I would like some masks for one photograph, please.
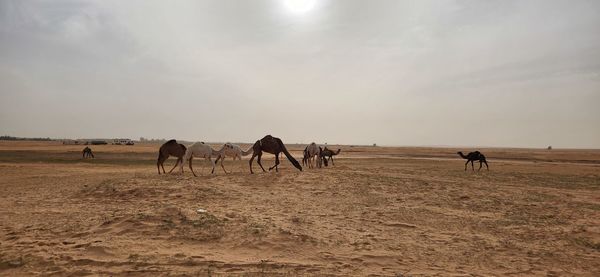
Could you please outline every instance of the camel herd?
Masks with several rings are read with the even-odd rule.
[[[183,166],[185,161],[187,161],[191,172],[195,176],[197,176],[193,169],[192,164],[193,158],[202,158],[208,160],[212,166],[211,174],[214,174],[215,168],[215,164],[219,162],[224,172],[227,173],[223,163],[227,157],[231,157],[234,161],[237,159],[241,160],[243,156],[252,155],[249,161],[250,173],[254,174],[252,166],[254,159],[257,158],[257,163],[265,173],[266,171],[261,162],[263,152],[275,155],[275,165],[269,168],[269,171],[273,169],[277,171],[280,163],[279,156],[282,152],[287,158],[298,170],[302,171],[302,167],[298,161],[289,153],[281,139],[268,135],[258,140],[246,151],[242,150],[240,146],[230,143],[225,143],[220,150],[215,150],[211,147],[203,142],[197,142],[187,147],[173,139],[166,142],[160,147],[157,160],[157,166],[158,174],[161,175],[161,167],[164,175],[165,174],[164,163],[170,156],[178,157],[176,163],[169,172],[170,174],[178,165],[182,174],[184,171]],[[328,165],[330,161],[333,166],[334,162],[333,156],[338,155],[342,149],[335,151],[331,150],[326,147],[322,147],[313,142],[304,148],[303,154],[302,165],[309,168],[320,168]],[[480,164],[479,171],[484,163],[488,171],[490,169],[484,155],[478,151],[474,151],[465,155],[461,152],[456,153],[468,161],[464,164],[466,172],[469,161],[474,172],[474,162],[478,160]],[[83,151],[83,157],[94,157],[90,148],[86,147]],[[213,156],[217,159],[212,160]]]
[[[266,171],[261,162],[263,152],[275,155],[275,165],[269,168],[269,171],[273,169],[277,171],[280,163],[279,154],[283,153],[288,159],[298,170],[302,171],[302,167],[298,161],[289,153],[284,144],[279,138],[268,135],[256,141],[252,147],[245,151],[239,146],[231,143],[225,143],[220,150],[216,150],[203,142],[197,142],[187,147],[179,143],[175,140],[169,140],[160,147],[157,162],[158,173],[161,174],[160,169],[166,174],[163,163],[170,156],[174,156],[178,158],[176,164],[169,172],[170,173],[178,166],[183,174],[183,166],[185,161],[187,161],[191,172],[195,176],[197,176],[193,169],[192,164],[193,158],[202,158],[208,160],[212,166],[211,174],[213,174],[215,169],[215,164],[219,162],[224,172],[227,172],[222,162],[229,156],[234,160],[239,159],[252,153],[252,155],[249,161],[250,173],[254,174],[252,166],[255,157],[258,164],[265,173]],[[319,159],[320,164],[323,160],[327,165],[327,158],[333,162],[333,156],[339,154],[341,150],[334,152],[325,148],[325,150],[319,147],[316,155]],[[311,159],[310,163],[312,167],[313,160]],[[211,160],[214,156],[216,160]],[[307,152],[305,148],[305,157]],[[311,158],[315,158],[314,154]],[[318,161],[314,160],[315,164]]]
[[[328,166],[328,162],[331,162],[334,166],[333,156],[338,155],[342,149],[338,149],[336,153],[326,147],[324,148],[317,146],[314,142],[304,148],[303,154],[304,153],[302,162],[304,166],[308,166],[310,168],[315,168],[313,167],[321,168],[323,165]]]

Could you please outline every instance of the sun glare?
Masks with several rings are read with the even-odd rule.
[[[316,3],[316,0],[284,0],[285,5],[288,9],[289,10],[294,13],[299,14],[305,13],[313,9]]]

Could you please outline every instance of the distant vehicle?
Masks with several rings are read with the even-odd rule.
[[[93,145],[104,145],[109,144],[105,141],[103,140],[94,140],[90,141],[90,144]]]
[[[134,145],[134,142],[130,139],[114,139],[112,144],[117,145]]]

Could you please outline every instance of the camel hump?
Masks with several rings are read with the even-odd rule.
[[[172,139],[168,141],[164,144],[173,144],[178,142],[174,139]]]

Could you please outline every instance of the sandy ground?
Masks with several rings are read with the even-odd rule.
[[[155,162],[158,145],[146,144],[131,146],[93,146],[97,159],[81,160],[81,147],[45,142],[0,142],[0,276],[37,275],[119,275],[144,276],[167,275],[220,276],[295,276],[300,275],[363,276],[367,275],[404,276],[522,275],[559,276],[567,275],[600,276],[600,150],[479,149],[488,156],[491,171],[463,172],[464,163],[451,148],[398,148],[341,146],[342,152],[331,168],[296,171],[286,159],[279,172],[264,173],[255,165],[256,174],[249,175],[247,161],[224,163],[234,173],[226,174],[219,168],[212,177],[206,163],[198,161],[194,163],[201,175],[195,179],[187,169],[185,174],[157,175]],[[289,145],[294,155],[299,157],[301,146]],[[168,171],[175,161],[172,157],[165,167]],[[273,165],[270,157],[264,164]]]

